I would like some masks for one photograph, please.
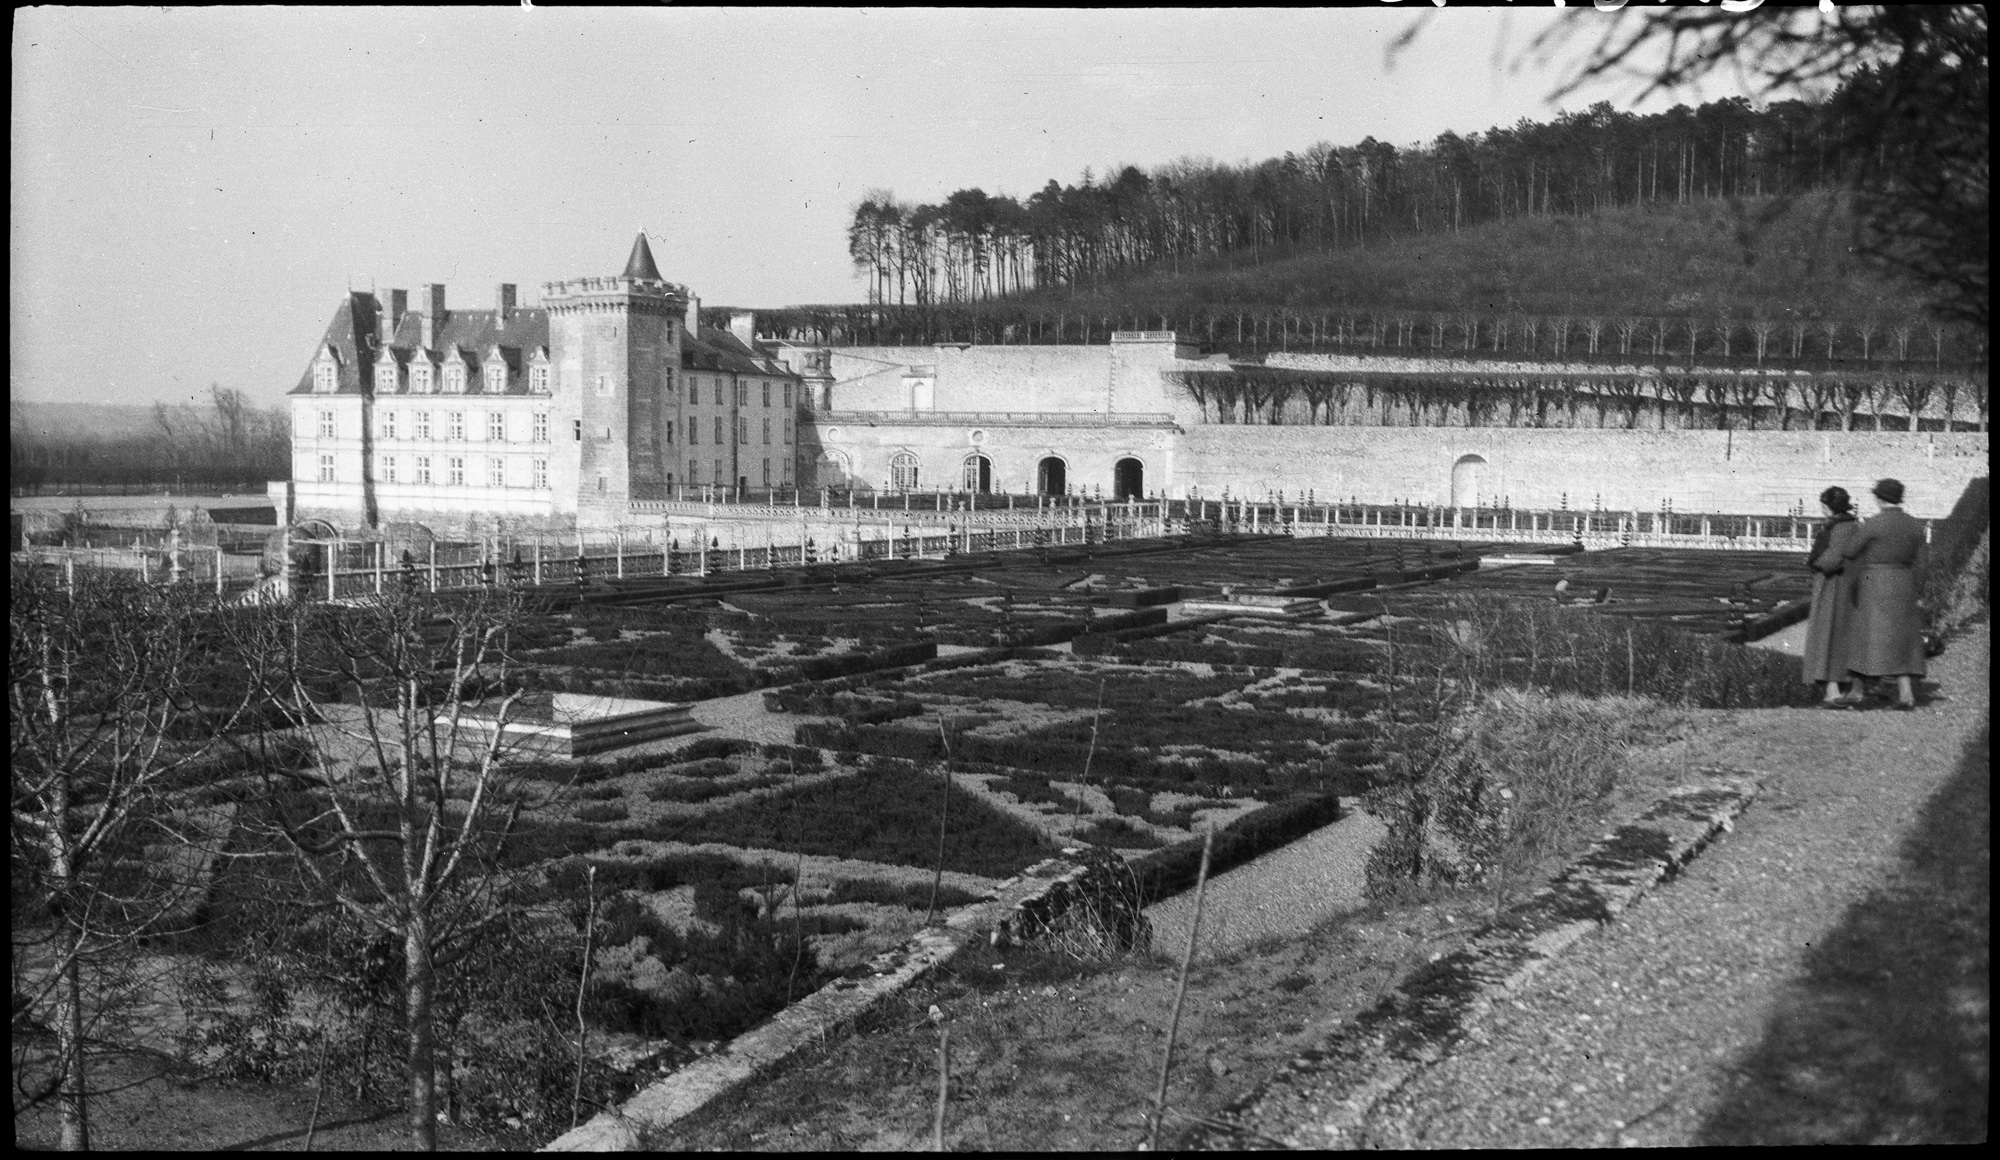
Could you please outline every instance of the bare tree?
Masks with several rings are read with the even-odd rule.
[[[237,638],[237,652],[264,689],[302,718],[316,717],[310,767],[293,775],[270,774],[271,823],[291,850],[306,881],[326,900],[400,948],[410,1133],[419,1148],[434,1149],[438,1103],[434,1007],[439,959],[507,917],[495,904],[507,885],[504,851],[527,796],[502,762],[520,696],[509,640],[524,611],[518,594],[502,588],[447,594],[395,592],[365,606],[295,605],[273,610]],[[336,686],[350,705],[321,707],[314,702]]]
[[[88,1149],[90,1089],[84,1049],[87,1028],[102,1014],[100,984],[162,916],[184,906],[191,885],[185,857],[148,855],[146,846],[175,850],[190,844],[176,817],[191,776],[213,754],[216,737],[241,725],[250,709],[250,687],[209,682],[213,608],[186,590],[159,590],[113,574],[83,569],[61,582],[49,570],[29,565],[13,570],[10,588],[10,765],[15,1001],[12,1024],[17,1053],[37,1012],[51,1012],[57,1058],[30,1100],[56,1096],[65,1149]],[[206,685],[210,700],[206,705],[195,694]]]
[[[1753,319],[1750,328],[1754,339],[1757,363],[1761,368],[1766,356],[1770,339],[1775,330],[1775,321],[1768,317],[1761,315]]]
[[[1630,355],[1633,341],[1641,322],[1637,317],[1625,316],[1617,319],[1615,325],[1619,339],[1621,355]]]

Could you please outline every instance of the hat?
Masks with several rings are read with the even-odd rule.
[[[1872,488],[1872,494],[1883,502],[1891,504],[1901,504],[1904,494],[1904,485],[1898,480],[1891,478],[1885,478],[1878,481]]]

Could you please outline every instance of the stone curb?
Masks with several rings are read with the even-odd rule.
[[[1747,806],[1760,789],[1756,773],[1705,767],[1702,782],[1675,788],[1634,821],[1603,837],[1547,887],[1510,908],[1459,949],[1418,970],[1381,1001],[1224,1111],[1215,1123],[1190,1130],[1176,1145],[1183,1149],[1306,1148],[1349,1147],[1372,1109],[1428,1066],[1448,1054],[1495,1002],[1526,984],[1559,953],[1627,908],[1656,884],[1675,875]]]
[[[546,1145],[541,1151],[635,1151],[645,1147],[645,1134],[665,1128],[770,1072],[809,1044],[820,1043],[852,1027],[859,1018],[953,958],[977,937],[1022,926],[1024,909],[1040,913],[1043,898],[1058,906],[1069,885],[1091,869],[1060,857],[1043,861],[999,885],[996,899],[968,907],[947,920],[943,927],[921,931],[901,948],[872,960],[868,979],[838,979],[781,1011],[760,1026],[736,1038],[717,1053],[698,1060],[640,1091],[619,1109],[601,1113]]]

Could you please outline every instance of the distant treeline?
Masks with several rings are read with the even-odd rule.
[[[240,391],[212,387],[210,406],[155,404],[150,430],[106,436],[87,431],[42,429],[27,419],[20,403],[13,404],[10,425],[10,492],[20,494],[71,487],[94,489],[143,489],[167,484],[178,488],[261,488],[267,481],[291,477],[289,412],[284,408],[253,409]]]
[[[954,192],[938,204],[906,204],[884,191],[870,192],[857,208],[849,230],[850,256],[868,282],[870,302],[920,305],[977,301],[1053,288],[1087,289],[1135,271],[1160,267],[1183,269],[1245,252],[1351,248],[1394,234],[1455,232],[1477,224],[1520,217],[1581,216],[1621,207],[1794,194],[1837,186],[1865,154],[1896,150],[1896,143],[1860,139],[1851,105],[1868,98],[1869,77],[1860,77],[1823,102],[1785,101],[1760,111],[1739,97],[1637,117],[1601,101],[1587,111],[1463,136],[1448,131],[1429,144],[1401,149],[1370,137],[1355,145],[1314,144],[1303,151],[1238,166],[1185,158],[1145,173],[1135,167],[1066,186],[1053,179],[1024,202],[975,188]]]

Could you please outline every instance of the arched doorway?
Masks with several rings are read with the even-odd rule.
[[[992,465],[990,459],[983,455],[975,453],[966,458],[963,465],[962,490],[982,494],[991,492],[992,480]]]
[[[1453,466],[1451,480],[1451,506],[1460,508],[1479,506],[1489,483],[1486,470],[1488,462],[1478,455],[1466,455],[1458,459]]]
[[[893,456],[890,462],[890,485],[892,490],[901,491],[912,491],[918,487],[919,461],[913,453],[902,451]]]
[[[1037,488],[1042,495],[1059,496],[1067,493],[1066,464],[1061,458],[1053,455],[1042,459],[1038,465],[1037,478]]]
[[[1114,467],[1114,488],[1115,498],[1120,500],[1144,498],[1144,487],[1144,471],[1142,462],[1135,457],[1125,457],[1118,460]]]

